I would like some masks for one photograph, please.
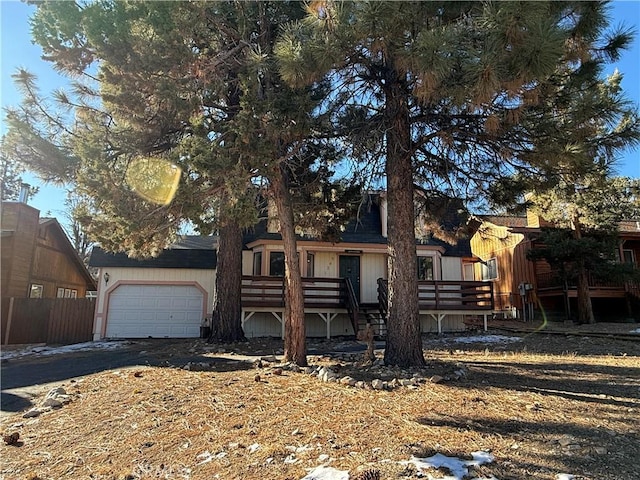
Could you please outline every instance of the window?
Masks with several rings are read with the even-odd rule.
[[[262,275],[262,252],[255,252],[253,255],[253,275],[259,276]]]
[[[63,288],[57,288],[57,293],[56,297],[59,298],[64,298],[65,289]]]
[[[635,258],[634,251],[630,249],[624,249],[623,252],[623,259],[624,263],[634,265],[635,263]]]
[[[29,298],[43,298],[43,285],[35,284],[31,284],[29,296]]]
[[[307,277],[314,277],[315,275],[315,254],[310,252],[307,252],[307,268],[306,273]]]
[[[278,276],[283,277],[285,272],[284,256],[284,252],[270,252],[269,263],[269,276]]]
[[[497,259],[495,258],[491,258],[482,264],[482,280],[493,280],[498,278]]]
[[[417,256],[418,268],[418,280],[434,280],[433,269],[433,257],[421,256]]]

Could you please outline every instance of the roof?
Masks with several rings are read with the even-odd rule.
[[[142,259],[130,258],[124,253],[115,253],[107,252],[98,246],[93,248],[89,262],[91,267],[122,267],[145,268],[174,268],[197,269],[215,269],[217,265],[217,255],[216,251],[217,237],[211,236],[182,236],[179,240],[160,253],[157,257]]]
[[[497,215],[478,215],[483,220],[492,223],[499,226],[511,227],[524,228],[528,226],[527,221],[527,216]]]
[[[96,283],[82,260],[76,251],[63,228],[57,219],[44,217],[46,218],[39,218],[39,225],[47,226],[45,228],[52,228],[58,231],[63,240],[63,244],[67,251],[67,255],[75,264],[85,279],[88,290],[96,290]]]
[[[380,194],[368,194],[368,201],[363,202],[360,206],[358,214],[348,222],[340,236],[339,243],[352,243],[378,245],[388,245],[388,239],[382,235],[382,227],[379,200]],[[472,256],[469,238],[459,240],[454,246],[447,242],[432,237],[427,239],[416,239],[416,244],[435,246],[443,248],[446,256]],[[281,235],[277,233],[268,233],[267,228],[267,220],[263,219],[243,236],[244,245],[260,240],[281,240]],[[297,240],[318,241],[319,239],[314,237],[297,235]]]

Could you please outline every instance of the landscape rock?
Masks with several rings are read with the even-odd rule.
[[[429,381],[432,383],[441,383],[444,379],[443,377],[438,375],[435,375],[431,377],[430,376]]]
[[[378,379],[374,379],[371,383],[372,388],[375,390],[381,390],[384,388],[384,384],[382,380]]]
[[[39,416],[45,411],[42,409],[36,408],[32,408],[32,409],[28,411],[23,414],[23,418],[34,418]]]

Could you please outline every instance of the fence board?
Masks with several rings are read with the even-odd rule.
[[[47,299],[14,298],[10,319],[8,319],[8,310],[9,298],[2,298],[2,326],[9,329],[8,339],[4,328],[2,342],[12,344],[44,343],[51,344],[68,344],[92,341],[93,320],[96,301],[95,299],[69,299],[65,298]]]

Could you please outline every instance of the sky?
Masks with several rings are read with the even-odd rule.
[[[0,64],[1,68],[0,101],[2,108],[20,103],[20,96],[12,82],[11,75],[20,67],[25,67],[39,78],[38,84],[42,93],[47,93],[66,85],[66,79],[55,72],[49,63],[41,59],[42,52],[40,47],[32,44],[28,19],[36,7],[16,1],[0,0]],[[606,74],[611,74],[616,67],[624,76],[622,85],[627,95],[636,105],[640,105],[640,0],[617,0],[611,3],[611,26],[623,25],[636,29],[636,37],[631,48],[625,52],[618,63],[610,65]],[[65,190],[51,185],[46,185],[33,175],[26,175],[24,180],[39,188],[39,192],[29,200],[29,204],[40,210],[42,216],[54,216],[63,221],[64,211]],[[640,179],[640,149],[634,151],[627,151],[619,161],[618,174]],[[5,124],[0,121],[0,134],[5,132]]]

